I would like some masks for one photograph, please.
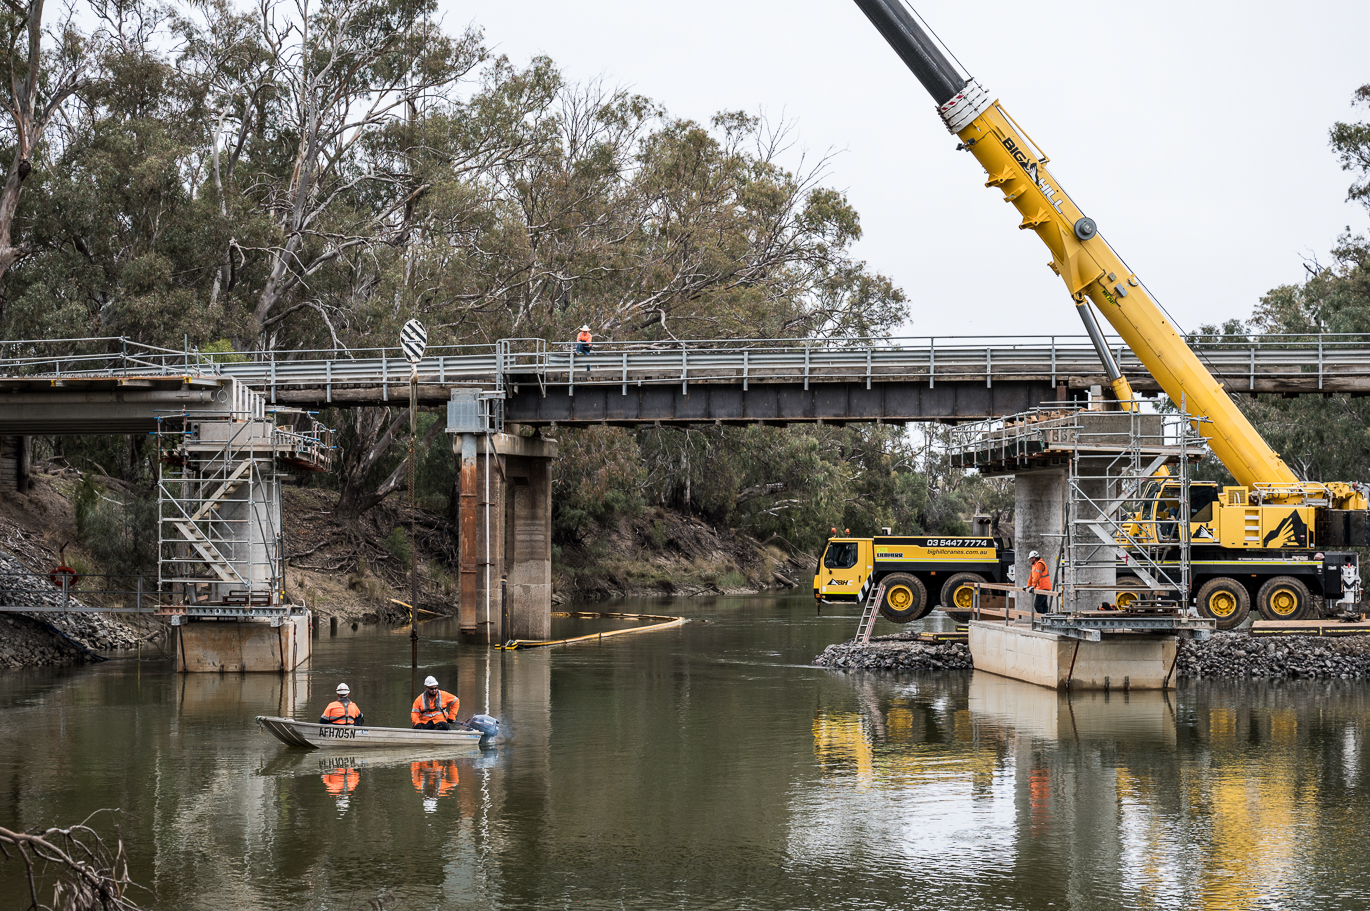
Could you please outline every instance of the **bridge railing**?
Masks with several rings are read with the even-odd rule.
[[[589,355],[576,355],[573,342],[505,338],[493,344],[432,346],[417,368],[420,383],[446,385],[468,383],[497,386],[535,381],[573,386],[627,384],[634,382],[689,382],[707,379],[737,382],[829,379],[866,380],[893,376],[935,384],[940,379],[995,381],[1031,377],[1049,379],[1103,372],[1087,336],[996,336],[992,335],[830,339],[693,339],[658,341],[597,341]],[[303,349],[284,351],[198,351],[187,344],[180,351],[116,338],[0,341],[0,376],[184,375],[189,374],[235,377],[263,390],[297,387],[381,386],[387,399],[390,385],[407,384],[411,369],[399,348]],[[1370,373],[1370,334],[1318,334],[1191,338],[1191,344],[1213,372],[1235,387],[1255,389],[1257,378],[1292,378],[1320,390],[1326,377]],[[1117,338],[1108,340],[1125,374],[1139,376],[1147,371]]]

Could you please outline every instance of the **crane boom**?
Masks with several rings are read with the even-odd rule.
[[[933,98],[944,123],[980,163],[988,175],[986,186],[999,188],[1023,217],[1019,229],[1035,231],[1052,253],[1051,266],[1079,306],[1090,300],[1175,403],[1184,395],[1188,411],[1200,419],[1195,426],[1240,485],[1255,490],[1267,502],[1324,500],[1364,509],[1364,497],[1350,485],[1302,482],[1260,435],[1164,315],[1135,273],[1099,234],[1093,220],[1085,216],[1046,167],[1048,159],[991,94],[955,67],[939,46],[900,0],[855,0]]]

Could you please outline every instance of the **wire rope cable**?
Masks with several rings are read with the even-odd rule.
[[[969,80],[973,78],[968,69],[956,56],[936,32],[918,12],[905,0],[900,0],[901,3],[933,38],[937,41],[941,50],[951,58],[961,70],[961,74]]]

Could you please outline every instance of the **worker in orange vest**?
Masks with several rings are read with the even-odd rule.
[[[424,691],[415,699],[411,711],[411,719],[414,728],[449,730],[451,725],[455,724],[459,708],[459,700],[455,695],[439,690],[438,681],[431,675],[424,680]]]
[[[576,354],[581,355],[589,354],[592,350],[592,335],[590,331],[590,327],[587,325],[582,325],[576,337],[576,345],[575,350]],[[585,371],[590,372],[590,367],[587,363]]]
[[[1048,568],[1038,551],[1034,550],[1028,555],[1031,562],[1031,570],[1028,582],[1028,589],[1034,592],[1033,609],[1035,613],[1046,614],[1049,610],[1049,600],[1045,592],[1051,592],[1051,584]]]
[[[364,724],[363,714],[355,702],[349,699],[350,689],[345,682],[339,684],[336,690],[338,698],[327,706],[319,720],[319,724],[360,725]]]

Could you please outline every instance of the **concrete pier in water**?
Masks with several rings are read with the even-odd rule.
[[[973,621],[969,626],[969,644],[976,669],[1054,689],[1129,690],[1158,690],[1168,688],[1179,642],[1174,636],[1149,637],[1130,635],[1126,638],[1084,641],[1057,632],[993,621]]]
[[[174,646],[176,671],[182,673],[245,672],[291,672],[305,664],[311,656],[310,612],[306,612],[266,618],[228,620],[176,618]]]

